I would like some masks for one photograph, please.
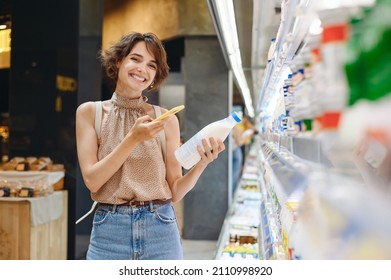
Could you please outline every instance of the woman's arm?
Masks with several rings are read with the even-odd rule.
[[[217,158],[219,153],[223,151],[226,148],[221,140],[216,141],[214,138],[210,138],[210,142],[213,147],[210,148],[204,138],[203,141],[204,149],[206,152],[205,154],[199,145],[198,151],[202,159],[188,172],[183,177],[180,163],[176,160],[174,152],[180,145],[180,133],[178,120],[176,116],[169,117],[169,119],[165,128],[166,140],[166,178],[171,189],[173,202],[176,202],[180,200],[194,187],[200,176],[210,162],[211,162]],[[213,153],[211,152],[211,148],[213,149]]]
[[[162,130],[166,121],[154,122],[149,121],[153,119],[148,115],[139,118],[120,144],[108,155],[98,162],[98,141],[94,126],[95,120],[95,105],[92,101],[80,105],[76,112],[76,137],[78,158],[81,171],[85,183],[88,189],[92,192],[97,192],[114,174],[122,165],[128,157],[131,152],[138,143],[152,138]]]

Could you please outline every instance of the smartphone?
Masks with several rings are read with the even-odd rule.
[[[185,106],[184,105],[180,105],[178,106],[177,106],[166,112],[153,120],[154,121],[162,120],[168,117],[177,113],[185,108]]]

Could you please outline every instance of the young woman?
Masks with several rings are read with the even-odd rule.
[[[89,248],[87,254],[87,259],[182,259],[182,250],[180,236],[172,203],[181,200],[195,185],[198,179],[209,163],[216,159],[219,153],[225,149],[222,141],[210,138],[210,148],[204,138],[198,150],[202,159],[183,177],[181,167],[175,157],[174,152],[180,145],[180,135],[178,119],[175,115],[160,121],[153,121],[161,108],[163,114],[165,109],[148,104],[141,92],[158,89],[168,75],[166,53],[160,40],[152,33],[143,34],[134,32],[123,36],[118,42],[102,53],[101,60],[108,76],[116,81],[116,87],[111,99],[101,103],[87,102],[80,105],[76,113],[76,132],[78,159],[84,181],[89,190],[94,201],[99,202],[94,217]],[[162,142],[159,134],[164,131],[166,153],[162,154]]]

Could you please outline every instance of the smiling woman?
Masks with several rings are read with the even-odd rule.
[[[181,167],[175,156],[174,152],[180,145],[179,123],[176,115],[154,121],[165,109],[149,104],[141,92],[158,89],[168,76],[168,70],[166,53],[160,40],[153,34],[130,33],[124,36],[115,44],[101,53],[101,60],[108,76],[115,81],[116,85],[111,99],[100,102],[87,102],[80,105],[76,113],[76,135],[79,164],[85,184],[90,191],[92,199],[97,202],[90,242],[86,259],[182,259],[183,255],[178,227],[172,203],[181,200],[195,185],[200,175],[225,147],[221,140],[209,139],[203,141],[203,150],[200,145],[198,149],[201,159],[190,171],[183,175]],[[164,154],[156,151],[162,151],[163,143],[166,143]]]

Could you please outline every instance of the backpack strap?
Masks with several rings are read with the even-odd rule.
[[[95,103],[96,107],[95,112],[95,130],[99,140],[100,138],[101,125],[102,113],[102,101],[96,101]]]
[[[86,218],[88,216],[93,212],[95,208],[98,203],[97,201],[94,201],[89,211],[75,222],[76,225]]]
[[[163,129],[159,134],[161,145],[162,150],[163,160],[166,161],[166,145],[165,130]],[[155,109],[155,114],[156,118],[160,116],[161,114],[161,108],[159,106],[153,105],[154,111]]]

